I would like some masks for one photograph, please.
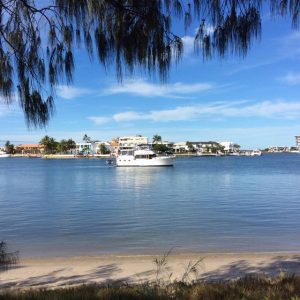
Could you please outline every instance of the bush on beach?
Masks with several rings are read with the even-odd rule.
[[[7,245],[5,242],[1,241],[0,242],[0,270],[5,270],[9,268],[18,263],[18,252],[8,252],[7,249]]]

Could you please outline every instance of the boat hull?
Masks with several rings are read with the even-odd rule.
[[[121,156],[116,158],[116,166],[121,167],[148,167],[167,166],[173,166],[174,162],[174,157],[158,157],[150,159],[136,159],[135,160],[133,156],[127,156],[129,157],[123,156]]]

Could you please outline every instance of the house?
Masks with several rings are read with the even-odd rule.
[[[44,151],[44,146],[40,144],[21,144],[16,147],[16,151],[17,153],[28,154],[42,154]]]
[[[82,143],[76,143],[75,154],[78,154],[89,155],[94,153],[94,150],[93,143],[89,142],[88,143],[84,142]]]
[[[187,152],[189,150],[187,144],[186,146],[186,142],[178,142],[173,144],[173,149],[175,153]]]
[[[227,153],[230,152],[234,152],[236,151],[235,144],[229,141],[223,141],[225,142],[220,142],[219,144],[224,147],[224,151]]]
[[[300,134],[299,136],[295,136],[296,142],[296,146],[300,151]]]
[[[105,146],[105,147],[108,151],[112,153],[114,150],[110,143],[108,142],[106,142],[96,141],[92,143],[93,145],[93,154],[106,154],[101,152],[103,152],[102,149],[103,151],[103,146]]]
[[[144,144],[148,144],[148,139],[149,138],[138,135],[136,136],[128,136],[120,137],[118,140],[118,146],[120,150],[123,149],[127,149],[134,148],[138,145]]]
[[[118,152],[119,147],[119,143],[118,138],[114,138],[116,139],[112,139],[109,143],[112,150],[113,155],[114,154],[117,154]]]

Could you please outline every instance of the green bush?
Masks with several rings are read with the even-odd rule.
[[[8,252],[7,249],[7,245],[5,242],[1,241],[0,244],[0,270],[6,269],[18,263],[18,253],[16,252]]]

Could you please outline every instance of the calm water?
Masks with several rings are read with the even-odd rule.
[[[52,160],[17,158],[0,159],[0,240],[6,240],[12,248],[20,250],[23,256],[99,254],[108,252],[123,253],[160,253],[174,247],[176,251],[199,252],[203,251],[216,252],[249,251],[300,251],[300,154],[278,154],[255,157],[177,158],[175,167],[163,168],[117,168],[107,166],[104,160],[81,159],[75,160]]]

